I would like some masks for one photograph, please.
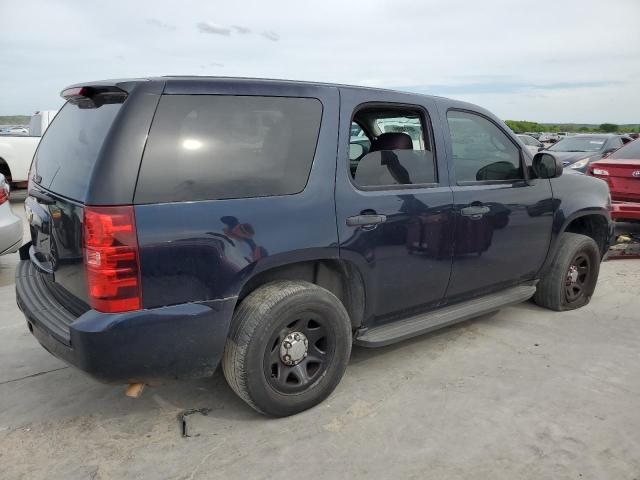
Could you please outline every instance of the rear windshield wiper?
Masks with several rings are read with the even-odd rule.
[[[51,205],[56,203],[55,199],[44,192],[35,189],[31,189],[28,193],[31,197],[36,198],[39,202],[40,203],[47,205]]]

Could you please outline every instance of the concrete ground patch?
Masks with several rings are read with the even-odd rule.
[[[124,387],[101,385],[52,357],[32,338],[14,301],[13,270],[18,256],[0,257],[0,478],[5,479],[114,479],[278,478],[299,471],[307,478],[562,479],[635,479],[640,475],[640,266],[636,259],[604,262],[596,294],[588,307],[565,313],[552,312],[527,303],[429,335],[377,350],[355,348],[345,377],[333,395],[318,407],[293,417],[274,420],[256,414],[231,392],[219,371],[213,378],[146,388],[140,399],[125,398]],[[182,413],[191,410],[199,412],[189,416],[190,437],[182,437]]]

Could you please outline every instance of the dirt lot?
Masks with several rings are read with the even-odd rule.
[[[52,357],[30,335],[14,301],[13,272],[18,255],[0,258],[0,475],[1,479],[226,478],[307,478],[562,479],[640,479],[640,259],[604,262],[596,294],[588,308],[560,314],[525,304],[398,345],[377,350],[355,348],[346,376],[334,394],[322,405],[292,418],[273,420],[254,413],[232,394],[220,372],[211,379],[149,387],[140,399],[125,398],[123,387],[101,385]],[[189,409],[209,409],[207,415],[195,414],[188,419],[189,438],[182,438],[181,413]],[[21,212],[20,201],[13,204]]]

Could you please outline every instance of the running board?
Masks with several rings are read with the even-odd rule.
[[[514,287],[495,294],[488,295],[464,302],[440,308],[434,311],[364,330],[353,339],[355,344],[366,347],[381,347],[479,316],[495,311],[503,307],[523,302],[529,299],[536,292],[536,287],[531,285]]]

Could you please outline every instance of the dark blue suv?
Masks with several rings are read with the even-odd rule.
[[[170,77],[96,82],[69,87],[61,93],[67,101],[43,137],[33,162],[25,205],[32,240],[21,249],[16,276],[17,301],[35,338],[50,352],[105,382],[147,384],[167,379],[211,376],[219,364],[234,391],[257,411],[281,417],[312,407],[330,394],[343,376],[353,343],[368,347],[383,346],[528,299],[558,311],[585,306],[595,289],[601,259],[608,247],[612,232],[607,185],[599,179],[562,172],[562,163],[548,152],[532,157],[514,134],[492,114],[476,106],[442,98],[368,88],[287,81],[222,78]]]

